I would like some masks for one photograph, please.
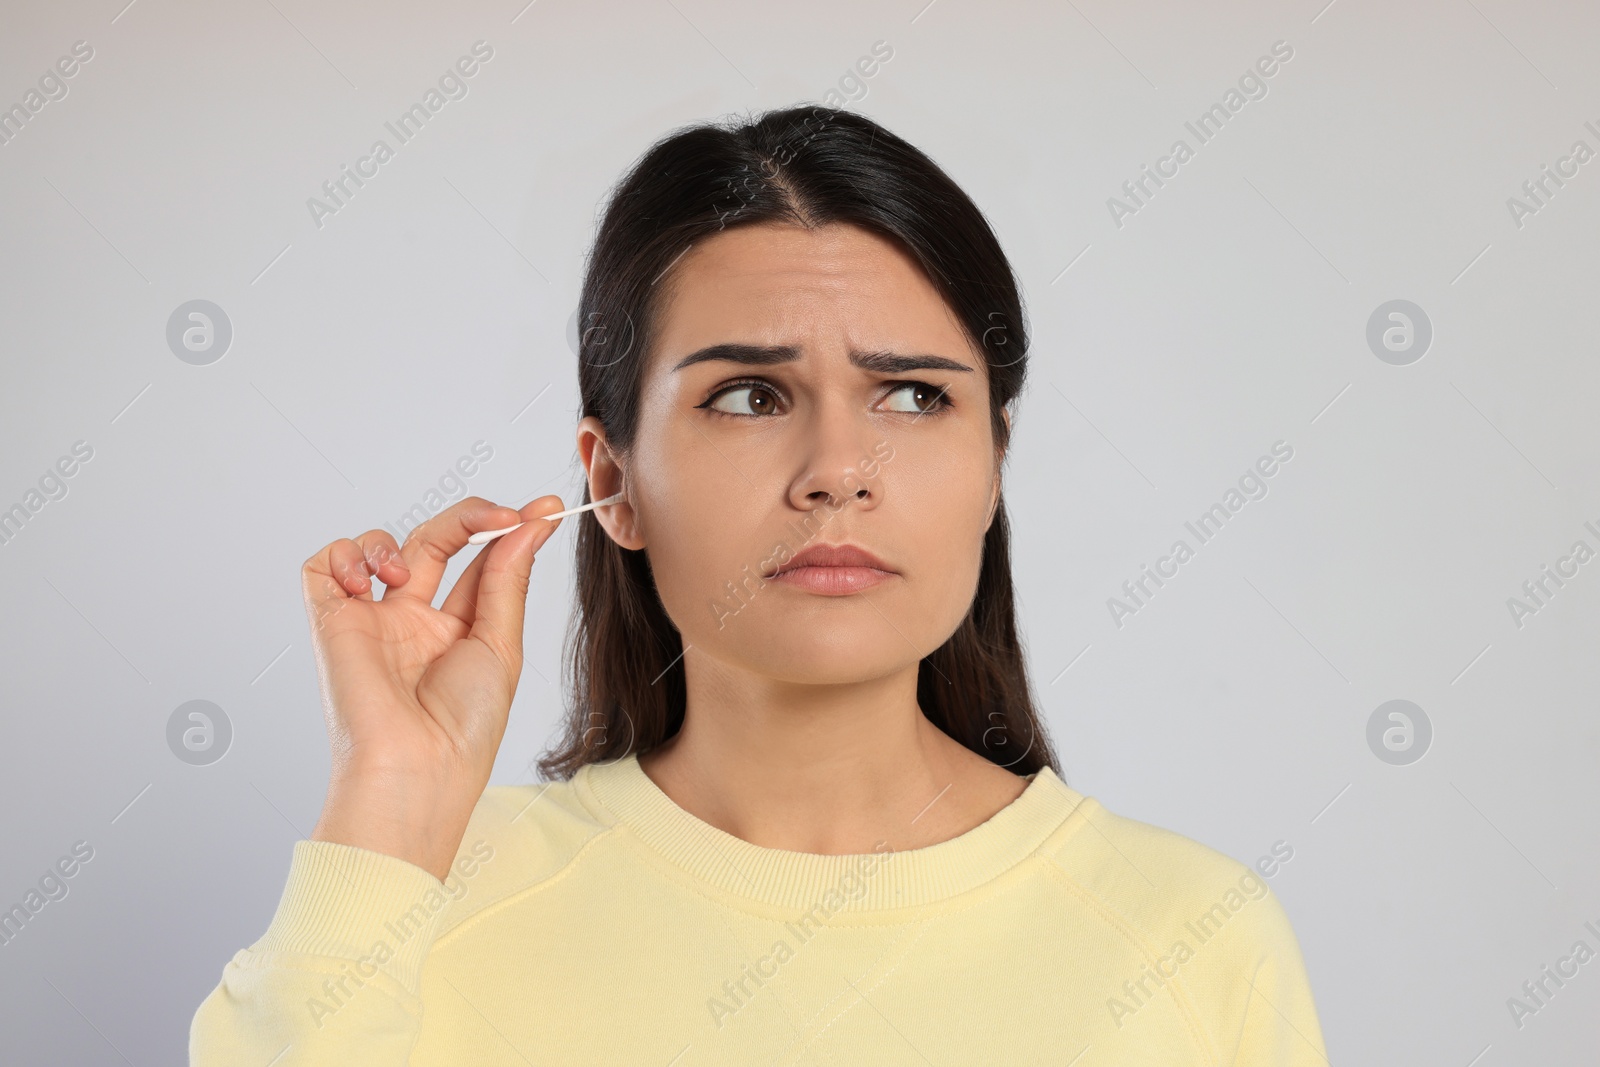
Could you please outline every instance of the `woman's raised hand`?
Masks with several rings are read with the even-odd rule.
[[[468,496],[414,528],[402,547],[383,529],[331,542],[305,562],[301,575],[333,757],[328,794],[312,839],[348,844],[402,858],[445,879],[475,805],[486,787],[521,673],[524,609],[534,555],[561,522],[541,518],[564,509],[559,497],[545,495],[516,510]],[[485,546],[463,572],[439,609],[431,606],[450,558],[476,533],[520,523],[525,525]],[[374,598],[372,575],[385,585],[381,599]]]

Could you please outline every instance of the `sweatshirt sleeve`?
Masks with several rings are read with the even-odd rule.
[[[1275,894],[1268,894],[1260,903],[1267,906],[1257,911],[1257,963],[1252,974],[1243,975],[1249,985],[1243,991],[1245,1009],[1233,1067],[1328,1067],[1329,1061],[1301,951],[1287,915]]]
[[[236,1067],[241,1064],[271,1064],[275,1067],[404,1067],[421,1029],[420,973],[423,961],[439,931],[447,900],[443,885],[433,874],[397,857],[338,843],[302,840],[295,843],[288,878],[277,909],[264,936],[226,963],[219,983],[201,1003],[190,1025],[190,1067]]]

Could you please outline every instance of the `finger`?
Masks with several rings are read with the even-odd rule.
[[[372,585],[362,546],[351,538],[341,538],[328,546],[330,574],[354,599],[373,600]]]
[[[370,585],[364,573],[352,572],[351,559],[360,556],[359,547],[352,554],[348,538],[328,544],[304,562],[302,569],[302,590],[305,606],[314,628],[321,625],[359,595],[365,582],[370,600]]]
[[[490,548],[484,548],[473,560],[457,580],[440,610],[455,616],[470,627],[475,619],[482,573],[490,555]],[[551,536],[562,520],[544,521],[540,516],[564,509],[564,504],[551,508],[544,504],[558,497],[542,497],[530,502],[519,511],[519,520],[533,526],[534,552]],[[523,534],[524,530],[520,529],[497,540],[504,540],[510,537]]]
[[[482,642],[497,656],[514,685],[521,671],[523,629],[526,597],[533,558],[537,548],[547,540],[561,520],[547,521],[541,517],[564,509],[559,497],[547,496],[531,502],[521,512],[527,524],[489,545],[488,558],[478,582],[477,607],[469,636]]]
[[[457,580],[444,602],[440,610],[457,618],[469,627],[474,621],[480,576],[489,556],[489,548],[485,548],[479,552]]]
[[[410,532],[400,550],[403,562],[411,574],[406,582],[386,592],[386,596],[414,598],[428,604],[432,603],[450,558],[465,547],[472,533],[501,528],[518,522],[517,512],[510,508],[496,505],[480,497],[469,496],[420,524]]]
[[[384,596],[388,596],[391,589],[404,584],[410,579],[410,572],[394,538],[387,530],[373,529],[362,534],[354,540],[361,550],[366,574],[377,578],[385,587]]]

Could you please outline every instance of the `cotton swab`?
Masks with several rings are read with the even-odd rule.
[[[542,517],[548,520],[553,520],[619,502],[624,499],[625,493],[619,492],[604,499]],[[468,544],[481,545],[519,528],[525,523],[519,523],[512,526],[497,530],[474,533],[468,539]]]

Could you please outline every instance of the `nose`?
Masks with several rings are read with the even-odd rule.
[[[881,473],[872,462],[874,455],[871,423],[863,415],[852,412],[842,402],[820,404],[809,426],[799,428],[804,437],[799,450],[800,467],[789,485],[790,504],[798,510],[811,511],[823,508],[836,511],[850,502],[859,508],[875,508],[884,496]],[[864,466],[874,471],[875,477],[869,478],[862,472]]]

